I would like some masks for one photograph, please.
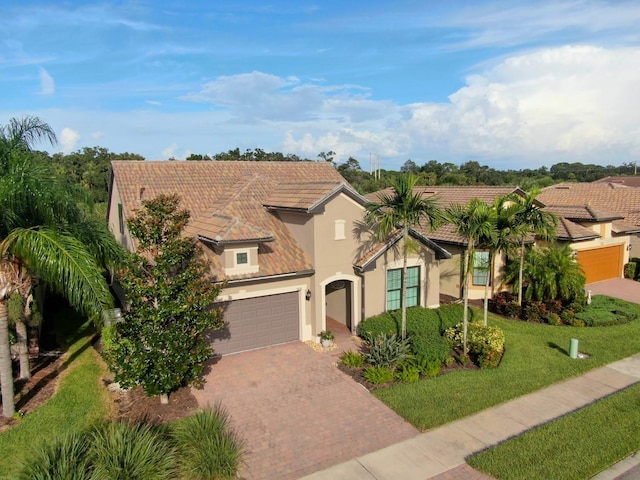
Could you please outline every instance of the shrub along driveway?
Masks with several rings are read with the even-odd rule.
[[[223,357],[210,367],[203,390],[193,390],[201,408],[219,401],[229,411],[233,425],[245,442],[245,464],[240,473],[245,479],[294,479],[416,436],[418,431],[361,386],[336,368],[335,363],[341,350],[351,348],[350,344],[340,343],[341,349],[325,352],[316,352],[301,341]]]
[[[640,304],[640,282],[624,278],[618,278],[587,284],[585,289],[591,291],[593,296],[594,295],[600,294],[622,299],[634,303]]]

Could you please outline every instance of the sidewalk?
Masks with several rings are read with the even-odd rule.
[[[492,478],[466,467],[465,458],[471,454],[580,408],[640,381],[640,353],[633,356],[596,369],[578,377],[572,378],[422,434],[416,437],[313,474],[303,478],[310,480],[424,480],[442,475],[440,479]],[[626,467],[618,464],[600,475],[601,480],[616,478],[637,464],[633,462]],[[614,472],[616,466],[622,469]],[[475,475],[471,478],[470,471]]]

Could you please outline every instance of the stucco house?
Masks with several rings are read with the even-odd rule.
[[[467,239],[457,234],[453,225],[446,224],[433,231],[418,228],[419,233],[428,238],[451,254],[450,258],[444,259],[440,264],[439,290],[441,294],[456,298],[462,298],[463,279],[462,272],[462,264],[464,252],[467,246]],[[518,187],[508,186],[416,186],[413,191],[425,197],[434,197],[440,206],[445,209],[453,204],[466,205],[474,198],[482,200],[488,204],[493,204],[495,199],[512,194],[522,195],[526,193]],[[490,274],[490,296],[507,287],[501,282],[501,271],[506,259],[503,251],[497,255],[493,273],[488,273],[487,266],[490,252],[477,247],[474,265],[469,274],[469,299],[484,299],[486,276]],[[385,189],[365,196],[370,201],[375,201],[382,194],[390,195],[391,189]],[[533,243],[534,239],[530,238],[526,242]]]
[[[629,260],[630,256],[640,256],[640,189],[615,183],[563,183],[548,187],[542,191],[538,197],[545,204],[547,208],[564,218],[558,228],[558,241],[570,242],[571,248],[576,252],[577,260],[583,267],[589,283],[623,276],[624,266]]]
[[[147,200],[163,193],[178,193],[182,200],[181,206],[192,213],[187,233],[197,238],[210,261],[213,278],[227,282],[220,298],[227,327],[213,336],[212,341],[217,354],[227,354],[291,341],[316,339],[320,331],[326,329],[326,318],[331,317],[354,331],[361,320],[389,309],[399,308],[401,283],[406,280],[408,291],[408,306],[417,305],[435,307],[439,305],[440,263],[452,255],[417,230],[409,233],[421,243],[420,251],[410,257],[407,279],[402,278],[401,236],[397,231],[382,242],[376,244],[362,222],[366,199],[357,193],[330,164],[323,162],[115,161],[113,165],[108,208],[109,228],[119,242],[133,251],[135,246],[126,226],[126,219]]]

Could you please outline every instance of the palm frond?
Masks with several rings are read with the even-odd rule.
[[[9,252],[21,260],[37,276],[51,285],[53,289],[66,297],[70,304],[82,312],[98,320],[103,310],[112,307],[113,300],[101,269],[81,241],[71,236],[44,227],[36,229],[16,228],[0,244],[0,254],[4,255]]]

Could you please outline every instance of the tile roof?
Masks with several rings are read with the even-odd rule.
[[[434,197],[438,203],[442,208],[446,208],[454,204],[465,205],[469,203],[472,199],[477,198],[491,205],[496,198],[508,195],[514,193],[524,194],[525,192],[518,187],[512,186],[416,186],[413,191],[418,192],[427,197]],[[445,224],[433,231],[429,231],[426,227],[417,227],[416,231],[422,235],[436,242],[454,244],[463,246],[467,244],[466,238],[457,234],[453,225],[449,224]],[[378,202],[381,195],[392,195],[392,189],[389,188],[368,194],[365,198],[371,202]],[[535,239],[531,238],[526,241],[531,242]]]
[[[624,218],[621,215],[595,208],[590,205],[557,205],[547,204],[544,210],[548,210],[557,215],[573,221],[584,222],[607,222]]]
[[[557,240],[573,242],[576,241],[583,241],[598,238],[601,236],[589,228],[580,225],[566,218],[561,216],[558,220],[556,235]]]
[[[545,188],[538,196],[545,204],[557,206],[570,206],[581,205],[622,216],[625,222],[640,227],[640,188],[634,188],[612,183],[562,183]]]
[[[640,176],[610,176],[597,180],[591,183],[603,183],[618,184],[636,188],[640,186]]]
[[[191,221],[186,230],[188,234],[220,243],[261,242],[259,248],[259,273],[225,276],[218,256],[210,248],[206,249],[215,275],[229,280],[278,275],[313,270],[313,264],[276,213],[268,210],[264,204],[280,203],[297,208],[317,204],[326,194],[340,188],[352,189],[332,165],[325,162],[174,161],[147,161],[141,162],[113,161],[113,180],[117,185],[122,199],[125,217],[129,216],[141,206],[141,199],[150,199],[162,193],[177,193],[182,197],[181,206],[191,211]]]

